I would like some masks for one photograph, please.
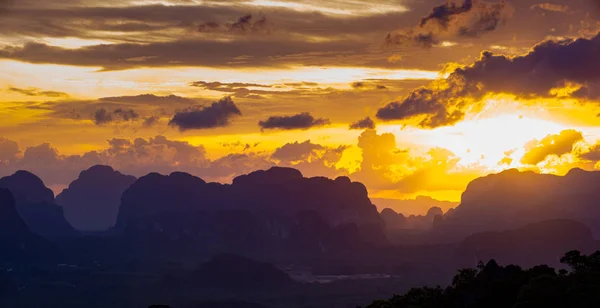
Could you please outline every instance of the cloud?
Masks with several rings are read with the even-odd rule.
[[[291,64],[332,65],[352,65],[346,61],[340,61],[340,58],[348,59],[353,56],[366,56],[362,47],[358,46],[354,40],[340,40],[321,42],[308,42],[300,40],[257,38],[250,40],[198,40],[193,38],[148,43],[144,44],[130,43],[103,44],[76,48],[66,48],[39,43],[29,42],[21,46],[11,46],[0,48],[0,58],[38,64],[57,64],[90,67],[100,67],[106,70],[120,70],[143,67],[168,67],[197,66],[222,68],[243,67],[287,67]],[[154,56],[145,58],[139,62],[140,57],[150,54]]]
[[[485,33],[493,31],[506,22],[512,15],[514,11],[513,7],[507,1],[491,2],[467,0],[459,4],[454,0],[449,0],[444,4],[436,7],[426,16],[421,19],[419,24],[415,27],[401,30],[389,33],[385,40],[387,44],[400,45],[413,45],[428,48],[439,44],[443,38],[464,37],[477,37]]]
[[[451,20],[450,18],[455,15],[457,15],[469,12],[473,7],[473,0],[465,0],[463,4],[459,5],[451,1],[439,6],[435,7],[431,13],[427,16],[422,18],[420,22],[420,27],[424,27],[428,22],[433,21],[437,22],[442,28],[447,28]]]
[[[10,140],[0,137],[0,163],[5,162],[9,163],[14,161],[18,159],[20,153],[21,153],[19,149],[18,143],[14,142],[15,141]]]
[[[132,109],[125,109],[119,108],[111,112],[103,108],[100,108],[93,113],[93,120],[96,125],[101,125],[110,123],[114,121],[130,121],[135,120],[139,118],[139,114]]]
[[[375,122],[369,117],[366,117],[366,118],[359,120],[350,124],[349,129],[353,130],[368,129],[374,129],[376,125],[375,126]]]
[[[383,120],[405,120],[415,118],[422,118],[418,125],[425,128],[433,128],[441,126],[451,125],[463,119],[465,112],[478,106],[485,95],[491,93],[506,93],[525,98],[554,97],[568,97],[580,99],[593,99],[600,98],[600,61],[597,61],[597,51],[600,47],[600,33],[592,38],[549,40],[536,45],[530,52],[522,56],[510,57],[502,55],[495,55],[488,51],[483,52],[480,59],[472,65],[455,69],[446,79],[433,82],[430,86],[418,88],[407,95],[402,101],[392,102],[378,110],[377,118]],[[556,91],[564,87],[567,91]]]
[[[156,124],[161,117],[175,112],[175,110],[182,109],[192,105],[198,104],[199,100],[174,95],[160,96],[148,94],[133,96],[107,97],[91,100],[57,100],[45,102],[38,105],[37,108],[43,109],[52,111],[49,116],[53,117],[80,120],[84,120],[91,119],[95,124],[102,125],[119,121],[136,121],[142,118],[147,122],[144,124]]]
[[[229,125],[232,118],[238,116],[242,116],[241,112],[230,97],[225,97],[220,100],[211,104],[210,106],[197,108],[196,107],[181,111],[176,113],[169,123],[170,126],[178,127],[180,131],[184,131],[194,129],[207,129],[211,128],[224,127]]]
[[[113,113],[117,116],[121,118],[125,121],[133,120],[138,118],[139,116],[139,114],[132,109],[127,109],[117,108]]]
[[[138,176],[142,176],[152,172],[167,174],[177,171],[187,172],[204,178],[209,181],[229,181],[235,176],[259,169],[265,169],[276,164],[266,157],[251,153],[243,154],[233,154],[214,160],[207,159],[205,147],[192,145],[186,142],[171,140],[163,136],[157,136],[152,138],[121,139],[115,138],[109,140],[106,148],[94,151],[87,152],[81,155],[60,155],[57,149],[46,143],[26,148],[22,155],[16,143],[5,139],[0,139],[0,163],[3,167],[0,171],[0,177],[11,174],[18,170],[28,170],[40,176],[47,185],[67,185],[78,176],[81,171],[98,164],[109,165],[123,173]]]
[[[113,121],[112,114],[105,109],[103,108],[102,108],[93,113],[93,120],[96,125],[101,125],[109,123]]]
[[[44,91],[37,88],[28,88],[26,89],[13,87],[9,87],[8,90],[9,92],[18,93],[26,96],[37,97],[63,98],[70,97],[67,93],[55,91]]]
[[[264,31],[268,30],[269,23],[266,17],[264,16],[259,17],[258,19],[254,18],[252,14],[247,14],[238,18],[236,22],[230,23],[220,24],[216,22],[212,21],[201,23],[198,27],[198,31],[207,33],[217,32],[221,31],[229,33],[245,34],[247,33]]]
[[[281,92],[271,90],[273,87],[273,85],[266,85],[251,83],[231,83],[213,82],[198,81],[190,83],[192,86],[202,88],[208,90],[222,92],[226,93],[237,98],[263,99],[263,94],[276,94]],[[250,87],[255,88],[251,90]]]
[[[540,9],[552,12],[560,12],[564,13],[569,12],[569,6],[565,5],[549,3],[539,3],[532,6],[531,5],[531,9]]]
[[[259,121],[259,126],[263,129],[277,129],[288,130],[301,129],[305,130],[314,127],[322,126],[330,124],[329,119],[323,118],[315,118],[308,112],[302,113],[290,116],[273,116],[264,121]]]
[[[559,156],[572,152],[573,148],[576,143],[584,140],[582,133],[575,130],[565,130],[557,134],[551,134],[538,141],[539,140],[534,140],[526,145],[526,152],[521,160],[522,164],[536,165],[544,160],[549,156],[554,155]]]
[[[343,175],[347,175],[347,171],[343,169],[339,169],[335,166],[341,159],[342,155],[348,148],[348,146],[329,147],[313,143],[309,140],[301,143],[300,142],[288,143],[275,150],[271,156],[272,159],[276,160],[279,166],[290,167],[296,168],[302,171],[306,176],[323,176],[332,178]]]
[[[155,125],[159,122],[160,118],[157,116],[151,116],[146,118],[145,118],[142,125],[145,127],[151,127]]]

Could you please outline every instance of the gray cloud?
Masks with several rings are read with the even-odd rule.
[[[232,118],[236,116],[242,116],[241,112],[230,97],[226,97],[208,106],[199,108],[195,107],[182,111],[176,113],[170,121],[169,125],[179,128],[180,131],[184,131],[194,129],[204,129],[222,127],[229,125]]]
[[[374,129],[376,125],[375,126],[375,122],[369,117],[366,117],[366,118],[359,120],[350,124],[349,129],[359,130],[362,129]]]
[[[118,108],[111,112],[103,108],[100,108],[93,113],[93,120],[96,125],[101,125],[110,123],[114,121],[130,121],[135,120],[139,118],[139,114],[132,109],[128,109]]]
[[[42,97],[61,98],[65,98],[70,96],[67,93],[54,91],[44,91],[37,88],[25,88],[9,87],[8,90],[10,92],[17,93],[28,96],[35,97]]]
[[[263,129],[277,129],[288,130],[301,129],[305,130],[314,127],[322,126],[330,124],[330,120],[323,118],[315,118],[308,112],[302,113],[290,116],[273,116],[263,121],[259,121],[259,126]]]
[[[460,4],[452,0],[448,0],[445,4],[436,7],[426,16],[421,19],[418,26],[389,33],[384,41],[388,44],[399,45],[414,45],[428,48],[438,44],[443,38],[454,38],[464,36],[473,37],[477,37],[485,33],[493,31],[506,22],[512,15],[514,11],[513,7],[505,0],[501,0],[498,2],[491,2],[467,0]]]
[[[103,108],[102,108],[93,113],[93,120],[95,124],[100,125],[106,124],[111,122],[113,121],[112,114],[105,109]]]

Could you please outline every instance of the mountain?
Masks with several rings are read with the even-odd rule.
[[[18,239],[23,239],[29,236],[30,232],[27,226],[18,213],[16,209],[16,203],[12,193],[7,189],[0,188],[0,239],[5,239],[9,238]]]
[[[439,207],[445,212],[457,206],[460,202],[442,201],[426,196],[418,196],[414,199],[406,199],[408,200],[396,199],[373,198],[372,201],[377,207],[382,212],[386,207],[406,216],[414,215],[416,216],[421,215],[425,215],[430,208],[435,207]]]
[[[0,263],[5,262],[12,264],[33,262],[37,264],[45,264],[55,262],[59,255],[58,252],[53,245],[41,237],[31,233],[25,222],[22,220],[17,211],[15,199],[9,189],[0,188]]]
[[[124,191],[136,181],[135,176],[124,175],[108,166],[97,165],[81,172],[78,178],[57,196],[55,202],[59,205],[63,207],[66,219],[78,230],[95,231],[107,230],[115,225],[120,204],[121,197]]]
[[[4,188],[10,190],[15,197],[17,211],[32,232],[47,237],[57,237],[74,236],[78,234],[71,225],[65,220],[62,208],[54,203],[54,196],[53,191],[46,187],[40,178],[30,172],[24,171],[19,171],[14,174],[6,177],[0,178],[0,188]]]
[[[545,221],[528,225],[519,229],[504,231],[485,232],[472,235],[463,240],[457,248],[455,256],[460,268],[467,267],[474,267],[479,260],[485,262],[492,259],[504,264],[515,264],[526,267],[534,266],[540,264],[546,264],[554,266],[560,266],[559,260],[565,251],[578,250],[584,252],[591,252],[598,248],[598,244],[593,238],[590,230],[584,224],[571,220],[560,219]]]
[[[287,168],[274,168],[264,171],[258,171],[235,178],[231,185],[208,183],[201,179],[185,173],[177,172],[166,176],[154,173],[140,178],[123,193],[116,228],[126,234],[172,241],[197,241],[196,247],[238,253],[245,244],[249,250],[263,250],[272,246],[283,247],[284,242],[295,243],[296,231],[312,224],[320,226],[323,234],[303,238],[303,243],[323,252],[329,249],[325,243],[333,243],[333,238],[343,238],[343,242],[353,242],[347,237],[358,236],[353,241],[380,243],[385,241],[381,219],[374,205],[370,202],[365,186],[343,177],[333,180],[325,178],[305,178],[298,170]],[[323,245],[308,245],[309,240]]]
[[[479,178],[471,182],[462,196],[461,204],[453,211],[444,215],[443,219],[436,224],[434,238],[455,241],[474,233],[489,231],[498,231],[519,228],[529,224],[546,220],[566,218],[582,222],[589,227],[596,238],[600,237],[600,206],[596,203],[600,196],[600,172],[590,172],[579,169],[574,169],[564,176],[559,176],[544,174],[538,174],[530,171],[522,172],[513,169]]]

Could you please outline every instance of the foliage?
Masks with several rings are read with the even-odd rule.
[[[439,287],[433,288],[429,287],[415,288],[403,295],[396,295],[387,300],[376,300],[365,308],[498,308],[592,307],[600,307],[600,250],[590,255],[583,255],[577,250],[566,252],[560,261],[569,267],[571,271],[560,270],[557,274],[555,269],[545,265],[540,265],[526,270],[514,265],[500,266],[493,259],[484,265],[480,263],[476,269],[467,269],[459,270],[453,280],[451,285],[444,289]]]

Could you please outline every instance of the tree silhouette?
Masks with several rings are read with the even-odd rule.
[[[446,289],[426,287],[413,289],[403,295],[396,295],[390,299],[375,301],[366,308],[445,308],[449,307],[474,308],[536,308],[559,307],[600,307],[600,250],[590,255],[584,255],[575,250],[567,252],[560,261],[571,268],[571,272],[562,270],[557,274],[555,269],[545,265],[536,266],[526,270],[514,265],[501,266],[491,259],[484,267],[481,262],[476,269],[460,269],[450,285]]]

